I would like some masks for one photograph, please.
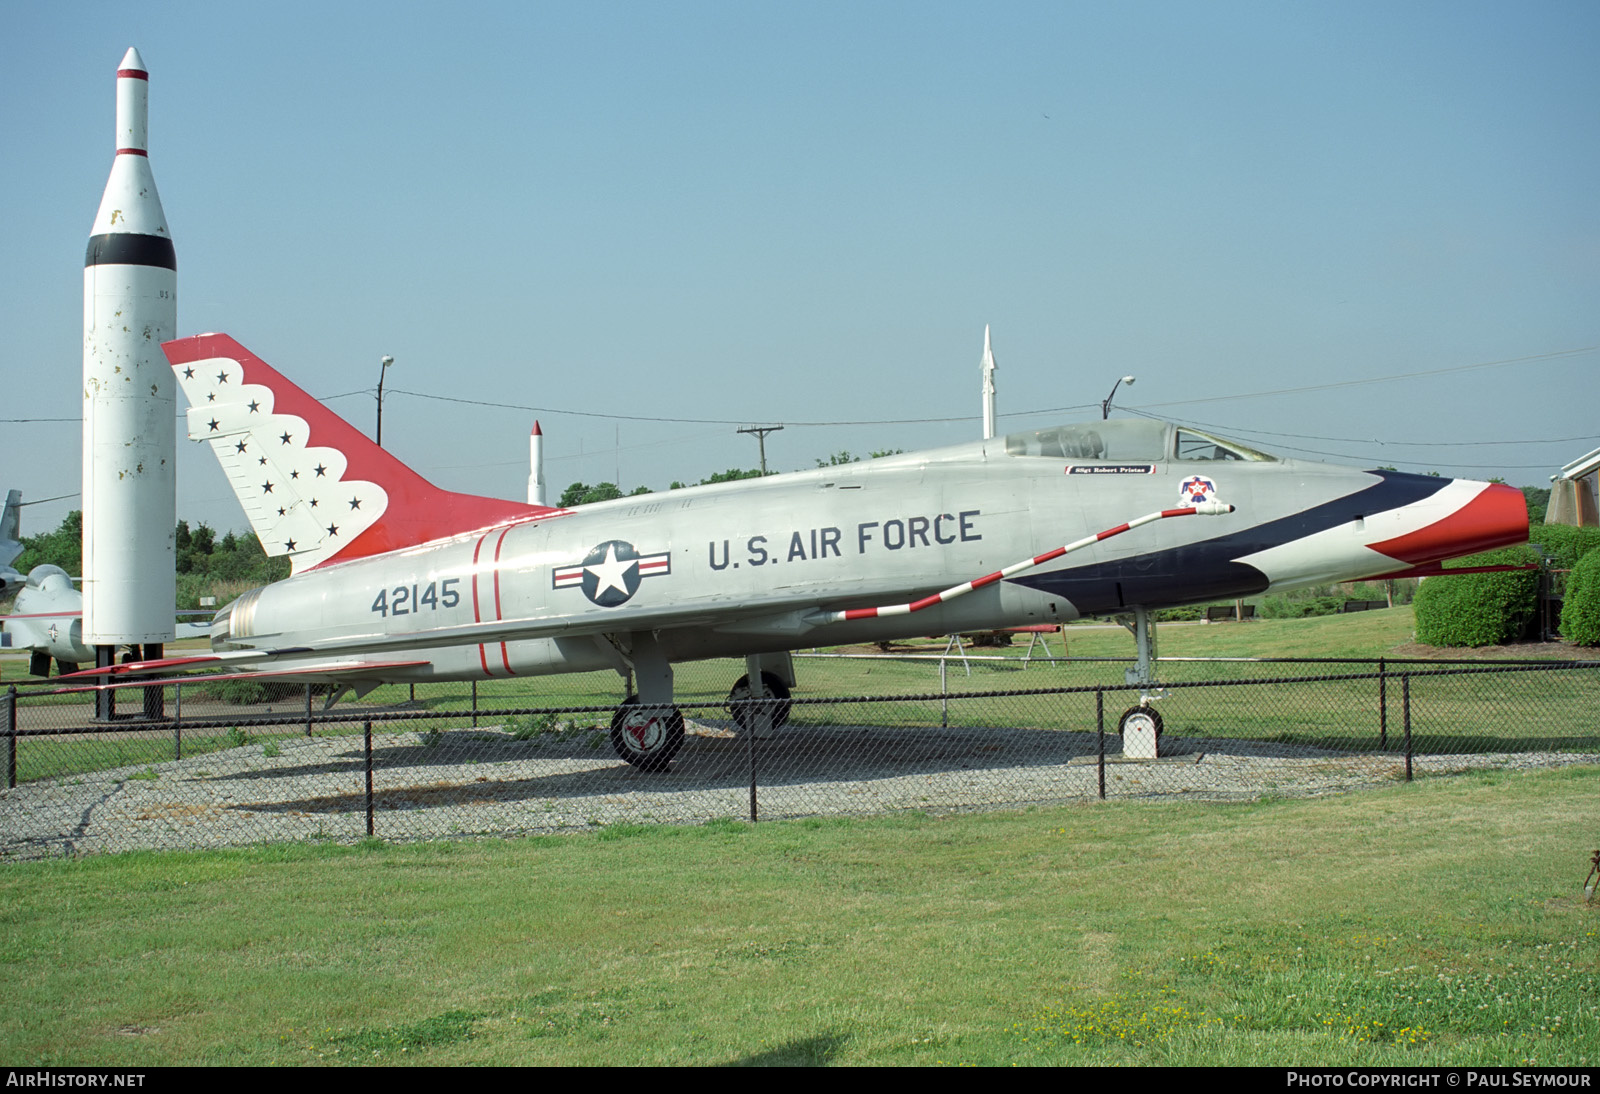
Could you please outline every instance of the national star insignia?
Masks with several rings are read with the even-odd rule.
[[[630,593],[625,579],[628,571],[639,564],[637,559],[618,560],[615,544],[610,544],[605,558],[599,563],[589,565],[584,568],[597,577],[599,583],[595,595],[600,596],[608,589],[614,588],[625,594]]]

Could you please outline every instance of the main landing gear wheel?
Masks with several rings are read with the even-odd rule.
[[[628,696],[613,716],[610,732],[612,746],[620,758],[643,771],[663,771],[681,747],[685,738],[683,717],[677,707],[641,706],[637,696]]]
[[[779,728],[787,722],[792,706],[790,702],[791,692],[783,680],[774,673],[762,671],[761,678],[769,700],[777,700],[764,708],[760,701],[752,700],[748,674],[740,676],[729,693],[728,704],[732,717],[741,730],[750,732],[757,721],[764,720],[769,711],[771,728]]]
[[[1136,731],[1153,731],[1154,740],[1160,740],[1163,724],[1158,712],[1147,706],[1135,706],[1124,713],[1118,721],[1118,733],[1126,737],[1130,729]]]

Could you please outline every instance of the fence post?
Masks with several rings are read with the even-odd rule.
[[[473,728],[478,728],[478,693],[477,680],[471,681],[471,704],[472,716],[471,723]]]
[[[174,708],[173,721],[174,757],[175,761],[182,760],[181,729],[181,719],[182,715],[181,700],[181,684],[174,684]]]
[[[374,796],[372,730],[372,723],[368,720],[364,725],[366,833],[368,837],[374,836]]]
[[[1104,695],[1103,690],[1096,689],[1096,696],[1098,794],[1100,799],[1104,800],[1106,796],[1105,773]]]
[[[16,710],[17,690],[14,684],[8,686],[3,703],[3,712],[4,730],[7,741],[7,788],[15,788],[17,784],[16,733]]]
[[[1405,781],[1410,782],[1413,778],[1413,762],[1410,695],[1410,673],[1402,674],[1402,693],[1403,715],[1405,750]]]
[[[306,737],[311,738],[313,735],[313,685],[307,682],[305,694]]]
[[[751,824],[758,823],[757,776],[756,770],[755,739],[756,735],[753,726],[743,731],[747,742],[747,751],[749,774],[749,806]]]
[[[941,705],[942,707],[941,726],[948,729],[948,706],[947,683],[947,659],[941,656],[940,665]]]
[[[1380,657],[1378,664],[1379,668],[1380,743],[1380,750],[1387,750],[1387,723],[1386,690],[1387,676],[1385,659]]]

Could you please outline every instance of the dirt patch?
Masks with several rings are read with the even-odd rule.
[[[1584,647],[1562,642],[1532,642],[1500,646],[1472,647],[1434,647],[1413,642],[1399,645],[1393,648],[1388,655],[1403,658],[1438,659],[1495,660],[1600,660],[1600,648]]]

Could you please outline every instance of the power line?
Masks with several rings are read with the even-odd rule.
[[[1167,416],[1160,419],[1205,430],[1219,430],[1233,434],[1291,438],[1305,440],[1329,441],[1339,443],[1376,444],[1382,446],[1434,447],[1466,447],[1555,443],[1593,442],[1600,439],[1594,435],[1556,438],[1538,438],[1527,440],[1454,441],[1432,442],[1408,441],[1387,441],[1377,438],[1333,437],[1296,433],[1279,432],[1236,426],[1177,419]],[[1154,420],[1154,415],[1141,415]]]
[[[749,417],[730,419],[712,419],[634,415],[515,404],[498,401],[478,400],[416,392],[403,389],[391,389],[391,393],[429,400],[525,411],[546,414],[556,414],[616,420],[676,424],[729,425],[739,426],[751,421]],[[784,423],[790,426],[809,427],[916,424],[927,424],[972,421],[978,416],[972,414],[958,416],[898,419],[819,421],[792,421]],[[1043,411],[1028,411],[1023,413],[1035,414]]]
[[[1142,404],[1147,407],[1181,405],[1312,392],[1416,378],[1434,376],[1535,361],[1552,360],[1579,356],[1593,352],[1600,347],[1590,346],[1506,359],[1386,376],[1258,392],[1185,399],[1159,403]]]

